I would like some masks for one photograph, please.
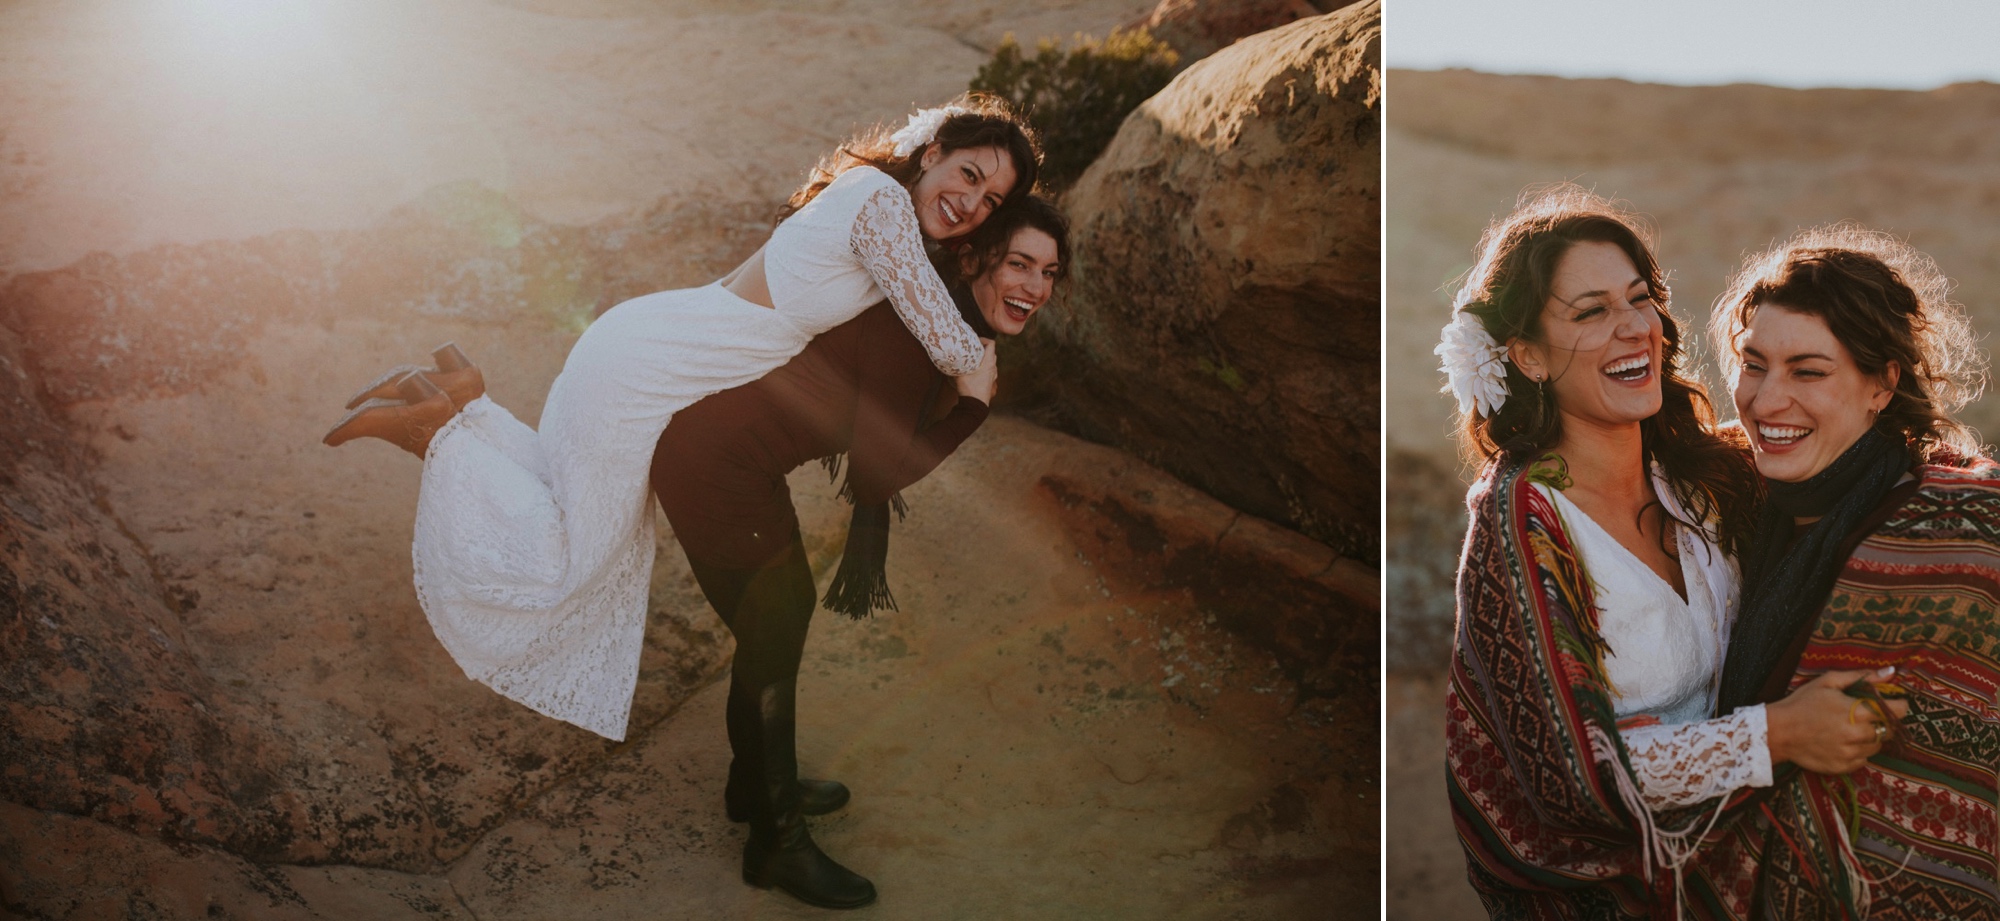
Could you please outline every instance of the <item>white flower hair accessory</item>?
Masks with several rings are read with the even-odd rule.
[[[892,154],[899,158],[906,157],[934,140],[938,131],[948,118],[955,115],[968,114],[970,110],[954,105],[919,110],[910,116],[905,126],[891,135],[890,139],[893,143]]]
[[[1460,301],[1454,304],[1454,319],[1443,328],[1441,342],[1433,351],[1441,360],[1441,370],[1447,375],[1447,385],[1443,390],[1455,395],[1461,414],[1490,417],[1503,405],[1508,395],[1504,359],[1507,351],[1493,339],[1478,316],[1465,310],[1465,296],[1461,295]]]

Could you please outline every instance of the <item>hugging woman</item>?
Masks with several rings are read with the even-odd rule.
[[[1472,885],[1495,918],[1636,918],[1710,915],[1716,901],[1707,877],[1683,873],[1704,832],[1750,809],[1750,791],[1772,785],[1775,766],[1791,763],[1828,775],[1853,771],[1882,745],[1875,726],[1893,713],[1857,715],[1843,688],[1870,672],[1833,672],[1805,682],[1777,701],[1713,716],[1739,593],[1736,560],[1748,551],[1756,528],[1760,483],[1739,435],[1717,427],[1704,391],[1680,373],[1681,336],[1659,265],[1636,218],[1575,186],[1529,192],[1515,212],[1488,228],[1438,350],[1463,419],[1462,440],[1481,475],[1468,496],[1469,527],[1458,577],[1458,613],[1447,703],[1449,794]]]
[[[727,276],[707,286],[643,295],[610,308],[581,335],[551,388],[536,431],[483,394],[483,376],[453,349],[440,349],[435,370],[396,369],[362,391],[325,443],[380,437],[425,459],[412,555],[417,594],[436,635],[468,676],[535,710],[616,740],[625,737],[638,670],[655,545],[650,500],[655,486],[706,594],[739,640],[729,718],[734,761],[726,799],[731,816],[751,822],[743,879],[824,907],[853,908],[875,900],[873,885],[820,853],[801,817],[844,804],[846,788],[817,782],[807,803],[794,769],[792,685],[814,599],[782,475],[803,460],[851,450],[850,487],[862,505],[830,606],[857,614],[889,599],[881,575],[890,494],[925,473],[979,424],[994,381],[992,333],[944,281],[970,269],[934,266],[924,244],[959,247],[999,209],[1022,206],[1037,177],[1040,153],[1026,123],[1001,100],[974,95],[913,114],[901,129],[866,131],[828,156],[791,200],[767,243]],[[924,429],[920,411],[955,376],[962,399],[945,420]]]
[[[886,302],[813,340],[801,354],[758,381],[706,397],[677,414],[659,438],[650,469],[654,489],[702,591],[735,639],[725,724],[733,756],[724,797],[729,818],[751,824],[743,859],[743,878],[754,886],[779,887],[810,904],[851,909],[875,900],[872,883],[826,857],[811,840],[804,818],[842,808],[851,794],[838,782],[799,778],[795,745],[797,677],[815,601],[815,590],[785,476],[808,461],[846,459],[843,492],[856,506],[843,555],[825,602],[828,609],[859,618],[875,607],[893,607],[885,572],[890,511],[899,491],[927,474],[983,422],[996,387],[991,344],[979,372],[953,380],[934,368],[917,339]],[[962,257],[949,250],[939,267],[963,319],[984,337],[1018,334],[1049,297],[1068,264],[1067,223],[1048,201],[1032,196],[998,209],[970,238]]]
[[[1811,230],[1747,262],[1720,301],[1710,324],[1770,498],[1745,558],[1744,612],[1730,647],[1719,702],[1721,712],[1751,708],[1833,671],[1895,668],[1894,684],[1856,692],[1906,696],[1907,712],[1866,767],[1845,778],[1783,769],[1767,800],[1700,853],[1696,869],[1732,917],[1794,919],[2000,918],[2000,630],[2000,466],[1982,456],[1977,437],[1952,414],[1983,389],[1986,366],[1962,307],[1948,300],[1949,283],[1931,259],[1886,235],[1844,225]]]

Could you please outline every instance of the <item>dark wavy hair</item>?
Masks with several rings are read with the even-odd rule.
[[[1617,246],[1628,256],[1651,292],[1663,323],[1664,341],[1660,371],[1661,411],[1640,422],[1645,460],[1659,463],[1694,528],[1711,519],[1721,522],[1714,535],[1727,551],[1740,555],[1750,540],[1763,490],[1739,428],[1718,428],[1713,406],[1703,386],[1680,373],[1681,337],[1679,322],[1669,308],[1669,289],[1652,249],[1650,228],[1637,214],[1575,185],[1567,183],[1525,190],[1514,212],[1488,226],[1477,249],[1478,257],[1455,302],[1459,309],[1477,318],[1496,343],[1504,346],[1512,340],[1542,341],[1544,307],[1550,298],[1560,258],[1578,243],[1601,242]],[[1507,400],[1489,416],[1474,410],[1461,419],[1461,439],[1469,461],[1484,466],[1535,459],[1559,443],[1564,432],[1553,394],[1506,360]]]
[[[1900,373],[1889,403],[1876,417],[1873,427],[1904,442],[1919,462],[1962,460],[1983,453],[1977,433],[1951,415],[1983,391],[1989,360],[1979,349],[1963,306],[1948,299],[1952,285],[1929,256],[1892,237],[1848,222],[1806,230],[1782,244],[1747,260],[1718,300],[1709,324],[1726,376],[1733,381],[1741,369],[1742,342],[1759,307],[1774,306],[1821,319],[1865,374],[1880,377],[1893,361]]]
[[[1003,207],[1029,196],[1038,180],[1042,153],[1037,136],[1029,123],[1002,98],[980,93],[966,93],[945,104],[967,110],[945,118],[932,141],[945,153],[963,149],[995,147],[1005,150],[1015,169],[1016,181],[1003,200]],[[839,175],[857,166],[868,165],[880,170],[908,189],[924,171],[920,162],[926,148],[920,147],[904,158],[895,156],[890,136],[903,125],[878,124],[839,146],[813,168],[806,183],[790,197],[777,216],[780,223],[806,205]]]
[[[942,277],[969,281],[992,269],[1006,254],[1016,232],[1022,229],[1033,228],[1048,234],[1056,243],[1058,266],[1056,281],[1060,282],[1067,278],[1071,267],[1071,255],[1068,220],[1052,202],[1038,195],[1030,195],[996,210],[966,238],[966,242],[953,253],[957,258],[946,260],[956,263],[940,273]],[[969,259],[972,265],[968,273],[961,263]]]

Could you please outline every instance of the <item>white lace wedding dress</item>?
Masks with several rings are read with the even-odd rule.
[[[1677,548],[1686,590],[1686,599],[1559,491],[1536,484],[1555,504],[1593,586],[1598,606],[1600,632],[1611,650],[1605,661],[1606,678],[1612,688],[1614,713],[1621,719],[1649,715],[1659,722],[1621,729],[1642,800],[1654,810],[1695,804],[1745,786],[1769,786],[1773,780],[1763,705],[1743,708],[1726,717],[1708,718],[1715,704],[1726,645],[1739,597],[1737,568],[1717,546],[1692,529],[1678,528]],[[1665,479],[1655,476],[1655,491],[1672,515],[1683,516]]]
[[[972,372],[982,357],[982,344],[958,312],[925,255],[912,201],[903,187],[873,167],[851,168],[775,229],[763,254],[773,309],[743,300],[718,284],[641,296],[608,310],[578,340],[548,395],[538,434],[488,398],[473,401],[434,437],[425,461],[413,545],[416,590],[438,639],[469,676],[523,705],[613,739],[623,739],[637,677],[654,549],[648,473],[655,444],[674,413],[707,395],[757,380],[801,351],[811,338],[846,322],[886,296],[941,370],[953,376]]]

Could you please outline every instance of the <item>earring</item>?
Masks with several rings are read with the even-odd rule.
[[[1531,375],[1531,379],[1536,385],[1532,409],[1533,414],[1531,424],[1526,427],[1524,431],[1538,432],[1546,428],[1550,411],[1550,401],[1545,377],[1541,375]]]

